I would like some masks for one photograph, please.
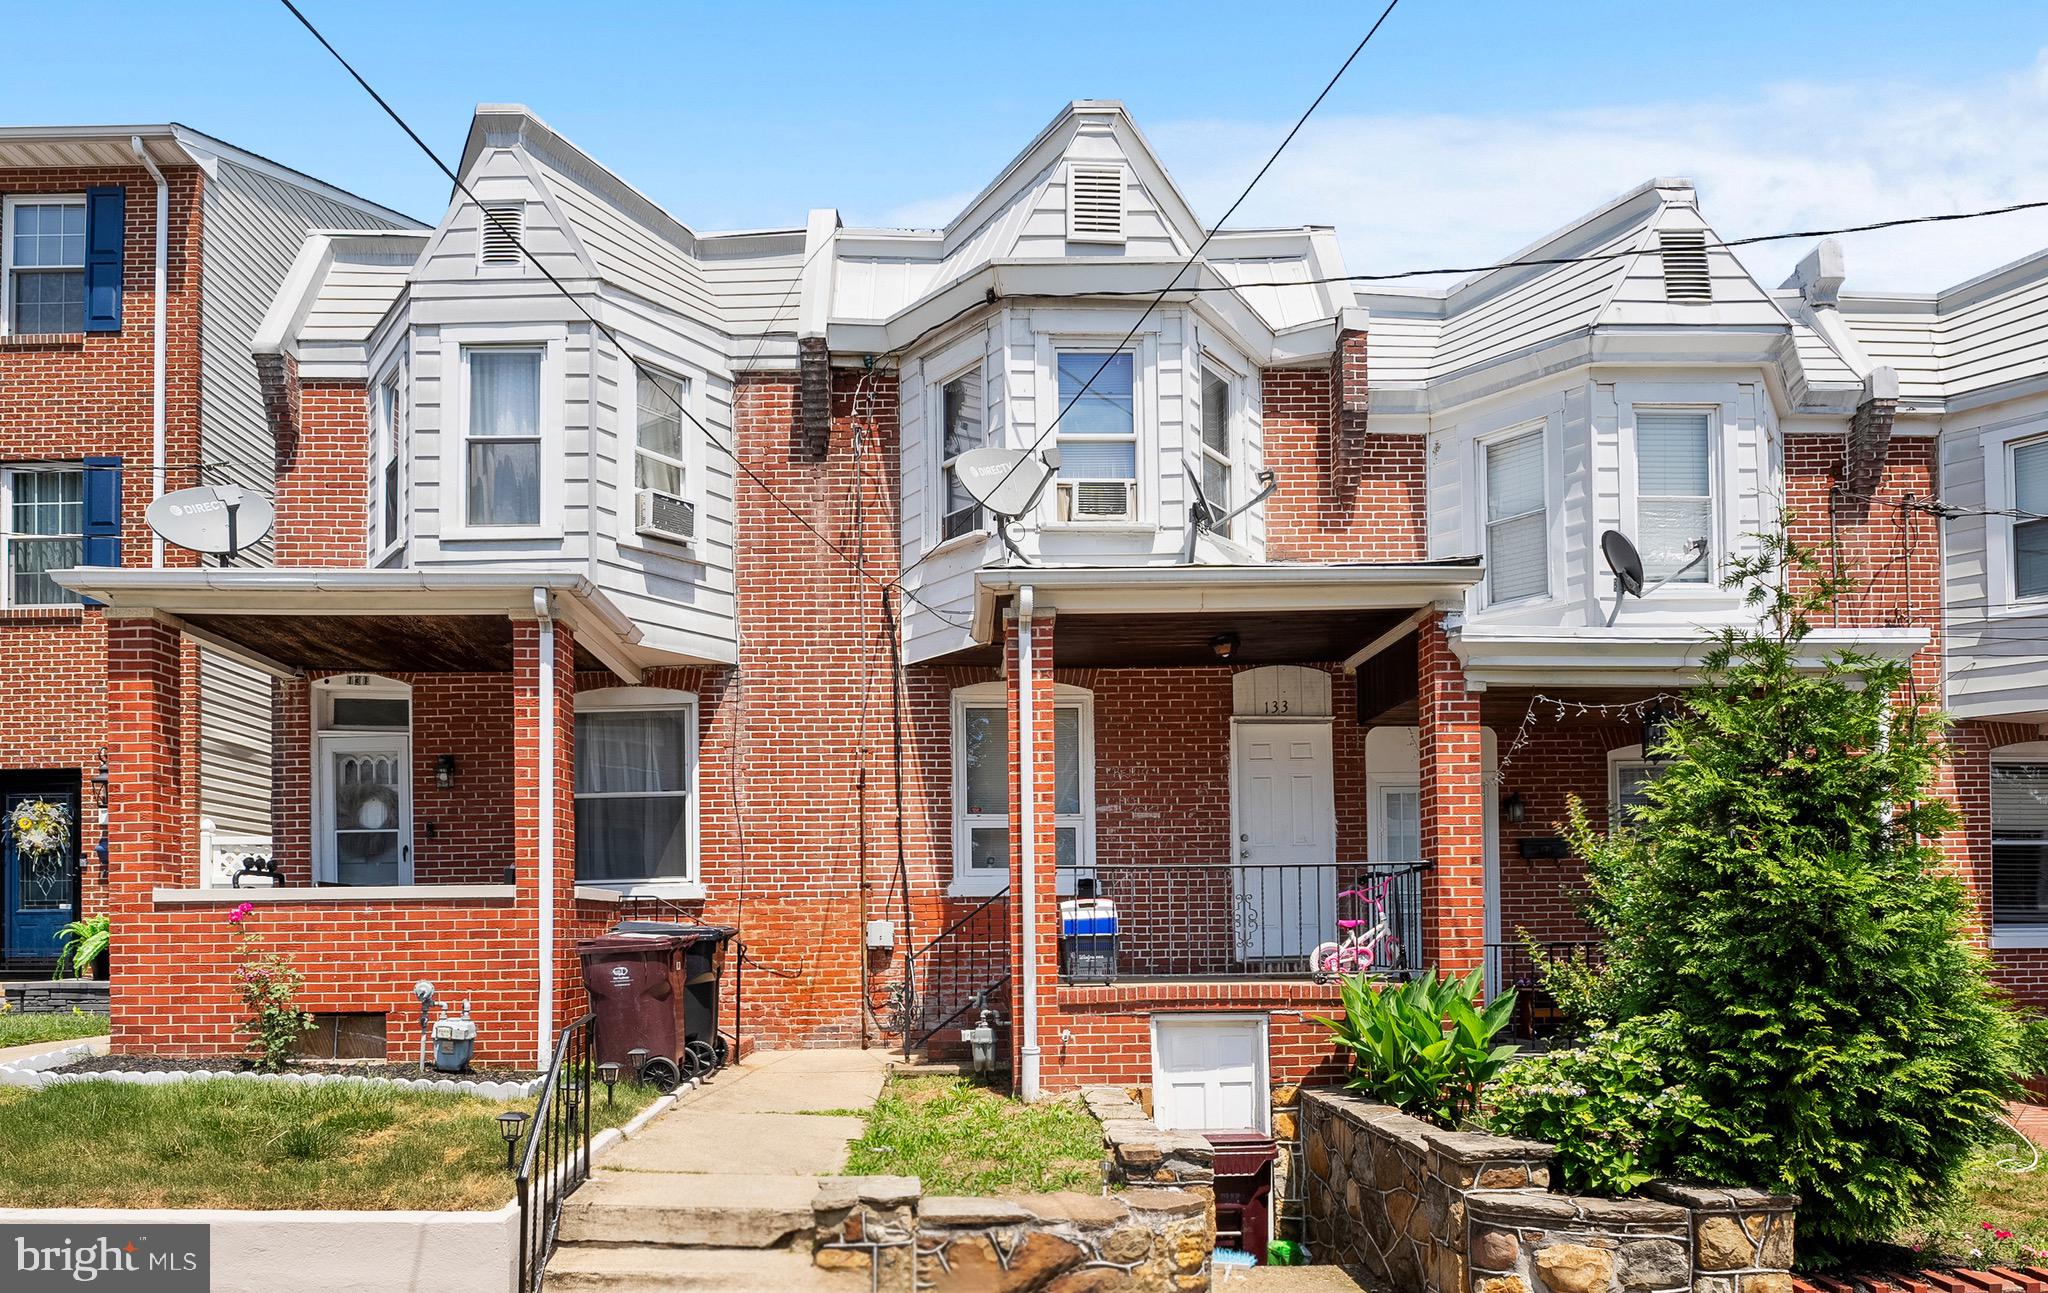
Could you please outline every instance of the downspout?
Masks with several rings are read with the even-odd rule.
[[[533,608],[539,624],[539,652],[538,708],[539,738],[538,873],[536,886],[539,899],[539,1012],[537,1016],[537,1067],[545,1071],[553,1060],[552,1030],[555,978],[555,839],[556,643],[549,594],[545,588],[533,589]]]
[[[165,492],[166,453],[166,375],[165,371],[168,232],[168,182],[149,154],[140,135],[131,135],[131,149],[155,182],[156,192],[153,280],[152,396],[153,400],[153,451],[151,475],[152,502]],[[152,568],[161,568],[164,563],[164,538],[152,530]]]
[[[1020,1096],[1025,1101],[1035,1101],[1041,1093],[1041,1051],[1038,1033],[1038,899],[1036,873],[1035,724],[1035,661],[1033,646],[1034,587],[1025,584],[1018,589],[1017,610],[1019,649],[1019,782],[1022,877],[1021,902],[1023,967],[1020,1072]]]

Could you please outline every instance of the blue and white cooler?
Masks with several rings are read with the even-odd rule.
[[[1114,901],[1096,896],[1096,882],[1091,876],[1077,879],[1075,897],[1060,902],[1059,954],[1062,975],[1072,981],[1113,982],[1118,975],[1118,916]]]

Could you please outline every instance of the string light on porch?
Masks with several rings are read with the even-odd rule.
[[[1552,697],[1540,693],[1532,697],[1524,718],[1507,750],[1498,759],[1494,779],[1496,785],[1501,784],[1516,755],[1528,740],[1538,721],[1562,722],[1567,718],[1632,718],[1644,723],[1646,733],[1645,748],[1652,742],[1646,736],[1654,722],[1659,733],[1669,726],[1684,698],[1668,692],[1658,692],[1638,700],[1626,702],[1593,702]]]

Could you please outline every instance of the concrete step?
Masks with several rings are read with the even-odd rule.
[[[549,1266],[545,1286],[556,1293],[689,1293],[695,1290],[718,1290],[722,1293],[800,1293],[807,1290],[853,1293],[871,1287],[867,1272],[821,1270],[813,1265],[807,1244],[796,1248],[730,1248],[596,1247],[576,1245],[559,1248]]]
[[[595,1243],[768,1249],[812,1228],[816,1178],[787,1175],[721,1175],[599,1170],[591,1181],[568,1198],[563,1209],[560,1236],[563,1244]]]
[[[1289,1267],[1229,1267],[1218,1265],[1213,1268],[1213,1287],[1220,1293],[1241,1290],[1245,1293],[1364,1293],[1369,1289],[1358,1273],[1342,1266],[1320,1265]]]

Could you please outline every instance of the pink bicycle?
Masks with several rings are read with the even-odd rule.
[[[1349,902],[1356,915],[1338,917],[1339,938],[1320,944],[1311,955],[1311,972],[1317,981],[1326,982],[1334,978],[1372,972],[1375,968],[1400,964],[1401,946],[1393,927],[1390,878],[1382,877],[1365,881],[1336,895],[1341,913]]]

